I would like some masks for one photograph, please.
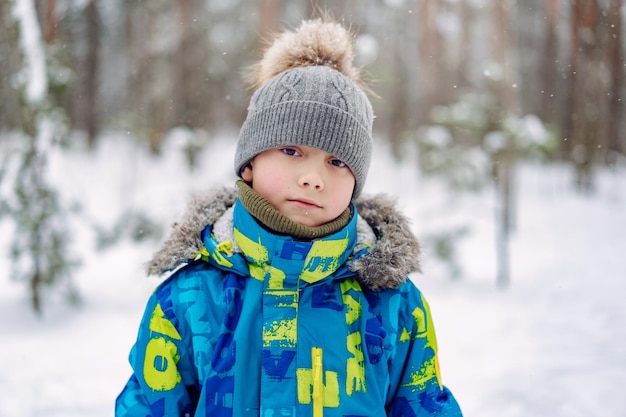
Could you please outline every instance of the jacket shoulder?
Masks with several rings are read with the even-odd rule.
[[[200,235],[207,225],[213,225],[236,200],[238,195],[235,187],[221,187],[193,197],[188,204],[185,213],[180,221],[173,224],[169,237],[165,240],[160,248],[146,265],[147,275],[160,275],[178,269],[180,265],[189,261],[204,246]]]
[[[419,260],[421,248],[418,241],[411,231],[409,218],[398,210],[396,202],[384,193],[370,196],[362,196],[354,202],[359,214],[371,228],[375,235],[375,242],[367,254],[351,262],[350,268],[358,274],[360,282],[372,290],[380,290],[400,287],[406,283],[408,274],[420,270]]]

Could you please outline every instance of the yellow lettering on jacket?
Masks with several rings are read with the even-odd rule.
[[[163,337],[157,337],[149,340],[146,349],[143,371],[146,384],[152,389],[156,391],[165,391],[173,389],[181,380],[181,376],[175,364],[179,359],[176,346],[172,341],[168,341]]]
[[[347,349],[350,354],[346,363],[346,391],[349,396],[352,396],[354,392],[367,392],[366,386],[364,362],[364,355],[362,349],[362,338],[361,333],[358,329],[358,322],[361,316],[362,306],[359,299],[355,298],[354,294],[361,294],[362,292],[360,285],[356,280],[347,280],[340,283],[343,303],[346,307],[346,325],[349,327],[356,323],[356,325],[352,327],[351,332],[347,337]]]
[[[283,270],[270,266],[268,270],[269,274],[267,287],[271,290],[279,290],[284,288],[284,281],[286,276]]]
[[[149,324],[149,328],[152,334],[159,334],[154,336],[148,341],[146,348],[143,371],[145,381],[149,387],[156,391],[164,391],[173,389],[177,383],[181,381],[181,377],[175,364],[178,362],[179,358],[177,347],[175,343],[165,337],[176,340],[182,340],[181,336],[170,320],[166,318],[161,306],[157,303],[152,313]]]
[[[249,262],[249,270],[252,277],[260,281],[263,281],[265,274],[265,267],[269,261],[269,255],[266,247],[261,244],[260,239],[256,242],[249,238],[238,230],[237,228],[234,228],[234,235],[236,243],[246,256],[252,259],[252,263]]]
[[[166,318],[162,309],[158,302],[151,316],[149,326],[150,331],[162,334],[176,340],[182,340],[180,335],[174,326],[171,321]]]
[[[420,368],[416,371],[410,374],[410,381],[403,386],[415,387],[416,389],[423,390],[425,389],[428,382],[434,379],[439,385],[441,390],[443,389],[439,375],[439,367],[438,358],[439,357],[435,356],[430,359],[424,362]]]
[[[367,392],[364,365],[364,355],[362,349],[362,340],[361,333],[358,331],[348,335],[347,340],[347,348],[352,356],[347,359],[347,371],[346,390],[348,395],[351,397],[354,391],[361,392]]]
[[[424,308],[423,310],[417,307],[413,310],[412,314],[415,320],[417,332],[415,338],[426,338],[426,342],[425,347],[431,347],[436,354],[437,350],[437,344],[434,326],[429,306],[423,295],[422,297],[422,301]]]
[[[362,289],[356,280],[348,280],[340,282],[340,286],[342,295],[343,302],[346,307],[346,324],[350,325],[357,321],[361,314],[361,303],[356,299],[349,293],[350,290],[354,290],[360,293]]]
[[[319,240],[314,242],[305,260],[303,270],[299,277],[308,283],[314,283],[328,276],[337,270],[339,263],[339,257],[346,249],[349,243],[349,238],[334,240]]]
[[[412,312],[416,325],[416,330],[415,339],[421,339],[425,338],[424,348],[431,348],[433,352],[432,358],[424,362],[420,368],[411,374],[411,381],[405,386],[413,386],[420,389],[424,389],[426,385],[429,381],[434,380],[442,390],[443,388],[440,375],[440,370],[438,358],[438,350],[434,326],[428,303],[422,295],[422,302],[424,309],[417,307]]]
[[[273,342],[277,342],[279,347],[290,348],[295,348],[297,336],[296,319],[287,319],[279,320],[269,323],[264,323],[262,339],[264,347],[268,347],[275,346]]]

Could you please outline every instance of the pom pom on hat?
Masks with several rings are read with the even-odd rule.
[[[252,69],[249,80],[253,87],[257,88],[279,73],[296,67],[317,66],[326,66],[338,71],[356,83],[360,83],[360,73],[352,64],[355,55],[353,45],[353,39],[351,33],[342,26],[335,22],[317,20],[303,21],[296,32],[285,32],[278,36],[265,52],[263,57]]]
[[[235,157],[235,169],[237,176],[254,156],[266,150],[278,147],[303,145],[320,149],[333,155],[344,162],[351,170],[356,180],[353,198],[361,193],[368,172],[371,156],[373,111],[360,80],[359,71],[351,64],[354,58],[353,39],[349,32],[338,23],[319,20],[303,21],[295,32],[285,32],[277,37],[265,53],[263,57],[252,69],[249,80],[256,90],[251,99],[247,117],[241,129]]]

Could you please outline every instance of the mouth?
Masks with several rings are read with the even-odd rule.
[[[290,199],[289,201],[296,204],[297,205],[306,209],[321,208],[321,206],[319,205],[314,201],[306,199]]]

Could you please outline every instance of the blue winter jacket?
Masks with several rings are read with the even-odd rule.
[[[404,416],[462,416],[453,395],[441,384],[435,335],[428,304],[406,274],[417,267],[418,243],[408,231],[406,219],[394,210],[392,203],[379,196],[357,202],[350,224],[332,235],[311,241],[301,241],[266,230],[254,219],[238,200],[236,192],[226,189],[193,201],[185,218],[148,267],[151,273],[179,268],[150,296],[130,358],[133,373],[116,402],[116,416],[261,416],[265,417]]]

